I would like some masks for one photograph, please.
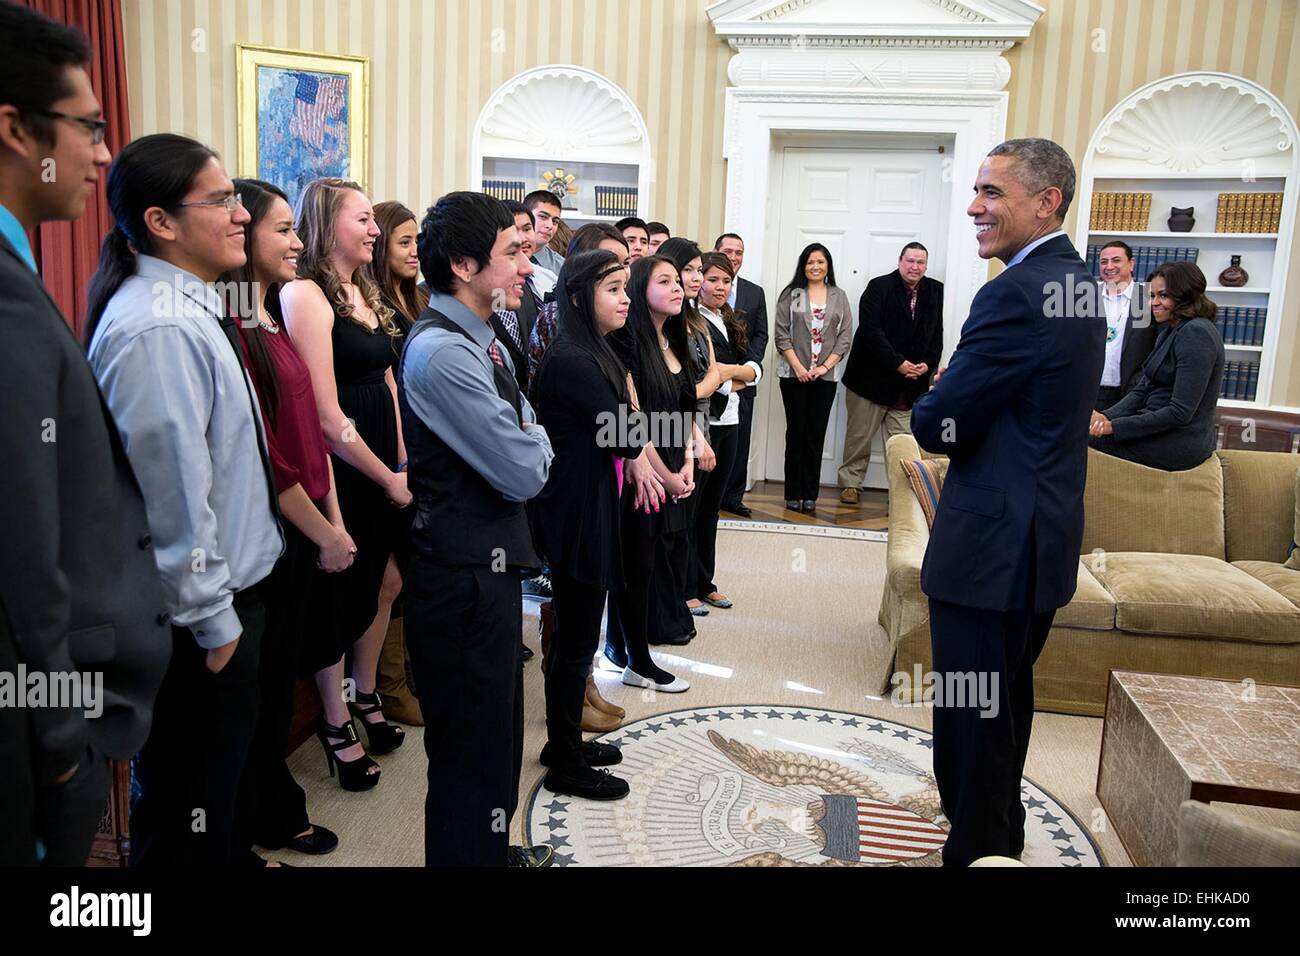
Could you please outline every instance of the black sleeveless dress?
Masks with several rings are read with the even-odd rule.
[[[334,619],[323,640],[316,642],[321,657],[307,664],[307,670],[317,670],[336,662],[372,623],[378,609],[378,598],[388,557],[397,553],[400,564],[409,552],[408,535],[413,508],[396,509],[379,485],[331,452],[339,506],[344,523],[358,550],[349,570],[325,576],[331,594],[329,603]],[[398,467],[398,426],[392,393],[385,379],[385,372],[396,365],[403,337],[375,331],[336,313],[332,331],[333,363],[339,406],[358,436],[391,471]]]

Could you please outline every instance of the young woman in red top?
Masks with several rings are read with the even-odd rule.
[[[332,468],[320,427],[309,372],[279,320],[278,292],[281,284],[294,278],[301,242],[294,232],[292,212],[283,192],[269,183],[239,178],[234,185],[252,219],[245,228],[246,266],[223,277],[225,289],[239,322],[245,360],[258,395],[283,519],[286,549],[269,578],[266,590],[267,621],[259,672],[261,698],[257,725],[241,785],[232,858],[259,865],[251,844],[273,849],[287,846],[305,853],[327,853],[337,845],[336,835],[308,821],[305,795],[286,767],[285,754],[292,712],[293,693],[302,647],[328,621],[321,604],[328,590],[319,582],[321,572],[338,572],[350,566],[356,549],[343,524],[334,488]],[[378,773],[357,765],[355,778],[373,784]]]

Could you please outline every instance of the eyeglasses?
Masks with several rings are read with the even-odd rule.
[[[214,207],[223,207],[228,212],[232,212],[238,207],[243,207],[242,195],[238,193],[233,193],[219,199],[178,203],[179,207],[207,206]]]
[[[76,123],[91,132],[93,144],[98,145],[103,142],[108,123],[104,120],[76,116],[56,111],[41,111],[37,114],[48,118]]]

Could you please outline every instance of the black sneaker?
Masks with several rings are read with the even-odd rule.
[[[543,786],[555,794],[566,794],[592,800],[616,800],[627,796],[630,790],[628,783],[624,779],[614,776],[608,771],[588,767],[583,769],[569,772],[552,769],[548,771],[543,781]]]
[[[549,845],[543,845],[527,847],[511,845],[508,849],[507,867],[548,867],[552,865],[554,857],[554,848]]]
[[[599,767],[610,766],[620,763],[622,759],[621,749],[613,745],[596,741],[584,741],[581,745],[581,755],[589,767]],[[553,766],[549,759],[546,747],[543,748],[538,760],[544,765],[549,768]]]
[[[522,586],[523,594],[546,599],[553,599],[553,589],[549,577],[544,574],[531,579],[525,580]]]

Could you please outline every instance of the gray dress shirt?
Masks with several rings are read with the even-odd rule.
[[[557,253],[548,246],[544,245],[535,250],[533,257],[536,263],[558,276],[564,264],[565,258]]]
[[[473,342],[456,333],[435,326],[410,339],[404,351],[402,373],[408,404],[421,421],[510,502],[523,502],[536,496],[546,484],[553,453],[549,439],[524,395],[520,395],[523,418],[531,427],[521,428],[513,406],[499,396],[495,385],[492,362],[487,350],[495,339],[492,327],[454,297],[434,291],[428,305],[468,332]],[[506,347],[497,345],[507,367],[514,370]]]
[[[233,593],[255,585],[268,575],[283,550],[283,536],[270,499],[263,462],[265,443],[260,410],[243,366],[220,325],[225,306],[213,288],[194,275],[155,257],[138,255],[136,274],[126,280],[108,303],[87,354],[142,490],[156,559],[174,624],[189,627],[201,648],[212,649],[235,641],[244,630],[233,605]]]

